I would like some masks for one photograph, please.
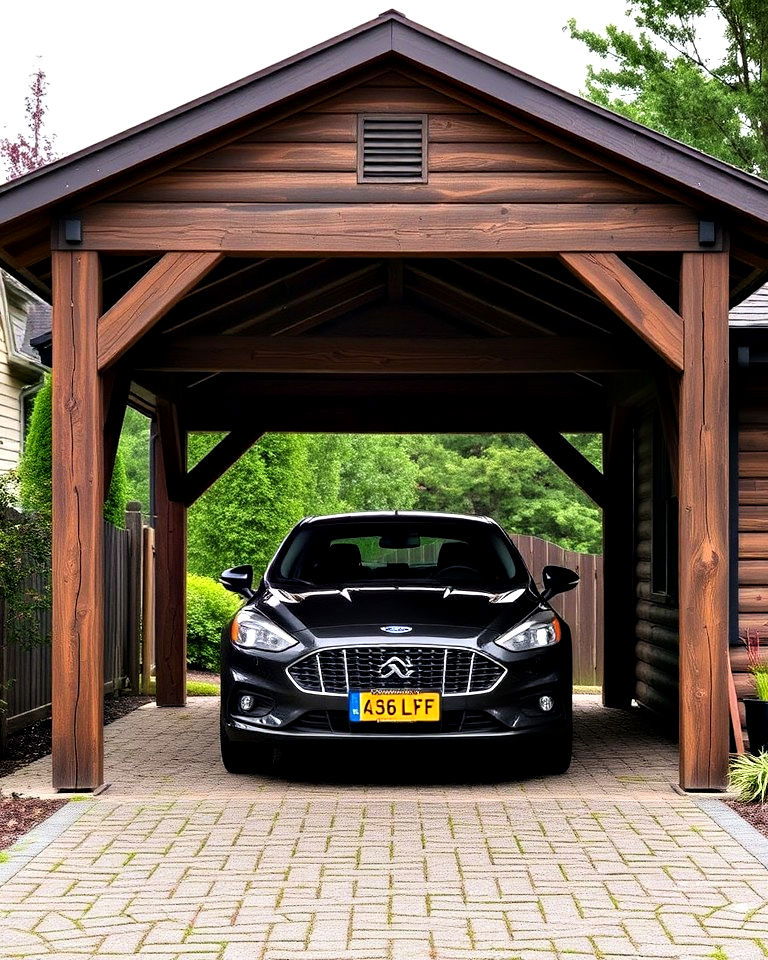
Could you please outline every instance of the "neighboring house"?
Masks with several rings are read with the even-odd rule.
[[[51,329],[50,307],[20,283],[4,271],[0,270],[0,475],[18,466],[34,395],[40,387],[46,368],[30,341]]]

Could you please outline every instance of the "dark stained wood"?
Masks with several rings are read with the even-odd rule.
[[[676,370],[683,370],[683,326],[680,316],[673,310],[615,254],[599,253],[584,253],[580,254],[562,253],[561,258],[565,264],[667,362]]]
[[[357,172],[357,146],[353,143],[244,143],[230,145],[196,159],[185,166],[183,170],[196,171],[340,171]]]
[[[673,205],[569,204],[513,204],[315,205],[306,207],[275,204],[194,205],[195,204],[100,204],[90,208],[83,224],[83,248],[140,252],[161,249],[221,251],[262,256],[289,253],[294,256],[340,253],[360,255],[490,254],[577,251],[675,251],[698,250],[698,221],[687,209]]]
[[[608,430],[604,433],[604,473],[605,495],[603,514],[603,541],[604,585],[603,607],[604,635],[603,702],[606,707],[629,709],[633,695],[633,658],[632,643],[635,619],[634,572],[635,557],[628,547],[634,540],[633,528],[634,446],[632,415],[628,407],[618,406],[613,410]]]
[[[634,369],[644,364],[642,355],[628,356],[608,341],[553,338],[420,339],[299,337],[289,341],[271,337],[214,337],[180,337],[155,344],[136,360],[137,369],[164,371],[299,373],[429,373],[433,374],[554,372],[569,371],[598,372]]]
[[[247,422],[243,427],[228,434],[199,461],[187,474],[184,484],[184,501],[186,506],[190,506],[243,455],[257,442],[263,431]]]
[[[596,203],[653,202],[648,193],[630,182],[603,173],[587,172],[528,172],[432,173],[427,183],[359,183],[352,172],[254,170],[250,169],[196,170],[169,173],[153,179],[121,194],[122,202],[255,203],[500,203],[553,202]]]
[[[164,421],[159,421],[160,443],[155,443],[155,609],[156,697],[158,707],[185,706],[186,699],[186,508],[175,490],[169,488],[168,479],[177,473],[179,456],[186,465],[186,435],[174,429],[170,439],[163,443]]]
[[[334,114],[345,113],[373,112],[399,114],[404,113],[467,113],[467,106],[428,87],[421,85],[410,87],[383,87],[361,84],[338,95],[330,97],[314,105],[313,112]]]
[[[169,252],[139,280],[122,298],[98,320],[98,336],[99,366],[101,370],[117,361],[125,352],[157,323],[201,279],[221,261],[223,255],[215,253],[181,253]]]
[[[96,322],[100,313],[100,268],[97,254],[81,252],[53,254],[53,331],[56,373],[53,379],[53,584],[52,700],[53,704],[52,763],[54,787],[63,790],[95,789],[103,783],[104,584],[103,579],[103,398],[97,370]]]
[[[130,388],[130,374],[126,369],[114,368],[105,371],[100,375],[104,410],[103,444],[104,491],[109,491],[112,476]]]
[[[679,488],[680,692],[680,783],[686,789],[725,789],[727,778],[728,752],[728,639],[729,633],[728,420],[724,413],[728,410],[728,256],[724,254],[685,254],[681,277],[681,312],[685,327],[685,368],[680,387]]]
[[[604,506],[606,498],[605,479],[602,473],[575,447],[558,431],[530,430],[527,435],[555,465],[600,507]]]
[[[186,456],[186,440],[179,422],[178,405],[163,398],[157,398],[157,420],[159,443],[162,450],[163,471],[169,498],[174,501],[184,501],[184,484],[187,471]]]
[[[488,144],[462,143],[450,144],[437,143],[430,146],[429,159],[429,174],[440,172],[558,172],[593,171],[597,169],[595,165],[569,152],[540,141],[530,143]]]
[[[750,505],[768,506],[768,478],[765,477],[761,479],[740,477],[739,482],[739,504]]]

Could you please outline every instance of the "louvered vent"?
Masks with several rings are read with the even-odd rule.
[[[360,116],[358,136],[358,182],[425,182],[427,178],[426,153],[426,118],[421,115],[394,116],[390,115]]]

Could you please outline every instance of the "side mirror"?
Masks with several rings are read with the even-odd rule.
[[[573,571],[567,568],[553,565],[548,565],[543,568],[542,577],[543,589],[541,595],[544,600],[547,600],[554,596],[574,589],[579,584],[579,575]]]
[[[219,579],[220,584],[230,591],[239,594],[249,600],[253,593],[252,587],[253,579],[253,567],[250,565],[242,565],[225,570],[221,575]]]

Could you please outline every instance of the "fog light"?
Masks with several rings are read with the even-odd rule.
[[[245,695],[240,698],[239,703],[240,710],[244,713],[247,713],[251,711],[254,705],[254,697],[249,695]]]
[[[539,698],[539,704],[541,711],[548,712],[552,710],[554,706],[554,700],[549,696],[543,696]]]

